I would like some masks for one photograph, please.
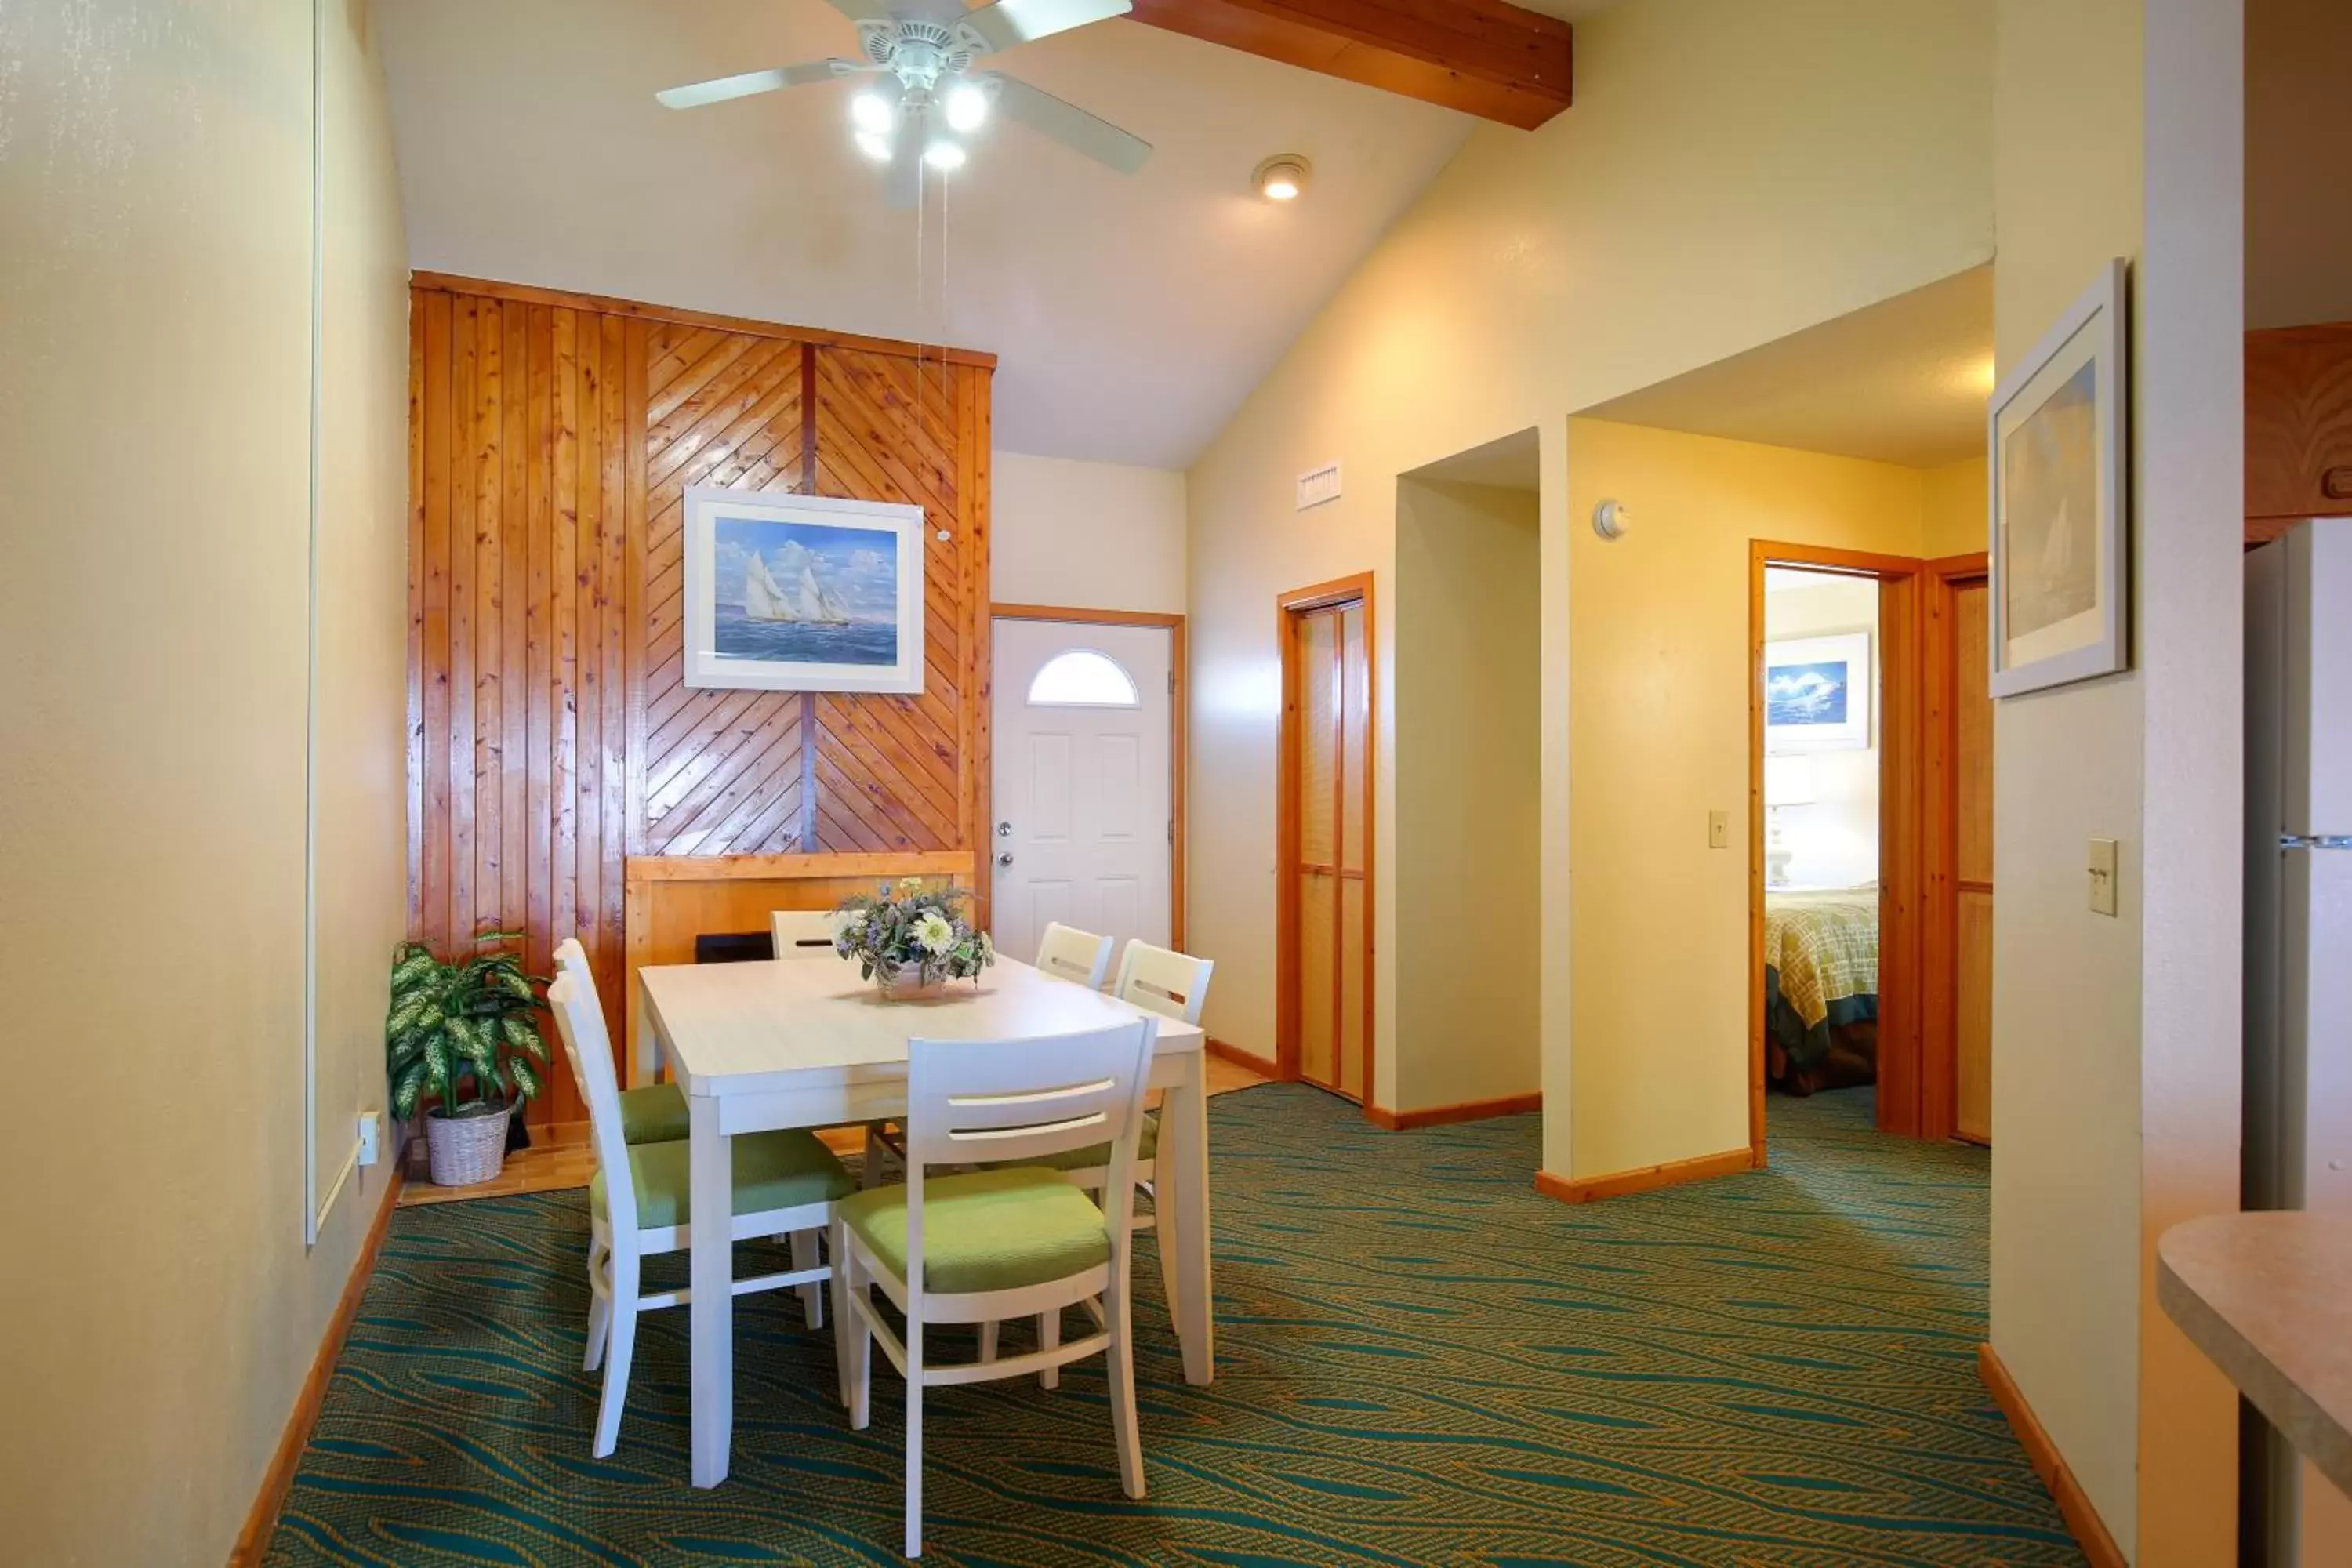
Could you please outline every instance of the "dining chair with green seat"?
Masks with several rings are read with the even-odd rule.
[[[688,1135],[688,1113],[683,1091],[675,1083],[658,1083],[617,1090],[624,1141],[631,1144],[664,1142],[687,1139]],[[592,966],[582,942],[576,937],[565,939],[553,952],[560,970],[574,977],[589,1006],[601,1009]]]
[[[844,963],[835,944],[842,916],[835,910],[775,910],[772,912],[772,931],[774,958],[787,962],[830,959]],[[861,1186],[879,1185],[885,1169],[881,1156],[885,1149],[894,1154],[900,1152],[886,1120],[864,1124],[865,1140],[860,1177]]]
[[[641,1264],[646,1257],[686,1250],[690,1244],[689,1144],[684,1141],[631,1144],[624,1139],[611,1045],[601,1010],[568,966],[549,989],[549,1000],[576,1085],[588,1109],[598,1169],[589,1191],[591,1234],[588,1268],[592,1295],[584,1370],[604,1372],[592,1455],[601,1458],[614,1451],[625,1401],[639,1312],[688,1302],[689,1290],[640,1291]],[[730,1140],[733,1183],[732,1240],[819,1234],[832,1226],[836,1202],[856,1189],[847,1171],[812,1132],[794,1131],[739,1135]],[[829,1266],[802,1266],[814,1249],[794,1246],[794,1268],[734,1282],[734,1294],[803,1287],[804,1306],[832,1276]],[[822,1326],[821,1310],[809,1310],[810,1328]]]
[[[1148,1017],[1086,1033],[1021,1039],[908,1042],[906,1184],[858,1192],[838,1205],[833,1229],[836,1348],[853,1429],[868,1426],[873,1344],[906,1376],[906,1555],[921,1552],[923,1393],[927,1387],[1054,1373],[1066,1363],[1100,1352],[1107,1356],[1108,1398],[1122,1489],[1129,1499],[1146,1494],[1134,1391],[1129,1279],[1134,1159],[1158,1020]],[[934,1364],[926,1355],[926,1333],[936,1323],[978,1323],[1033,1315],[1038,1321],[1039,1348],[1004,1360]],[[1035,1161],[1108,1140],[1112,1177],[1104,1205]],[[1060,1338],[1062,1310],[1076,1304],[1096,1312],[1099,1331],[1066,1344]],[[904,1314],[904,1335],[896,1334],[871,1295],[874,1285]],[[1014,1162],[982,1170],[965,1170],[982,1154]],[[944,1164],[958,1173],[931,1176],[927,1170]]]
[[[1130,1005],[1191,1025],[1199,1025],[1214,965],[1213,960],[1200,959],[1131,939],[1122,952],[1112,994]],[[1066,1180],[1094,1194],[1103,1193],[1109,1180],[1109,1147],[1102,1143],[1069,1150],[1033,1163],[1058,1171]],[[1159,1128],[1158,1114],[1147,1110],[1139,1135],[1133,1175],[1134,1185],[1153,1196],[1153,1212],[1135,1215],[1132,1229],[1155,1229],[1158,1205],[1156,1160]],[[1163,1237],[1159,1251],[1165,1300],[1172,1304],[1177,1300],[1173,1279],[1173,1251]],[[979,1331],[982,1358],[992,1359],[995,1352],[995,1325],[990,1322]]]
[[[1048,922],[1041,934],[1035,967],[1047,974],[1084,985],[1092,990],[1100,990],[1108,974],[1113,949],[1112,939],[1056,922]]]

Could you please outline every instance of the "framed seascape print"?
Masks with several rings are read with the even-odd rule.
[[[1873,688],[1870,633],[1859,631],[1828,636],[1769,641],[1764,645],[1765,750],[1773,754],[1864,748],[1869,745]]]
[[[695,487],[687,491],[684,531],[685,684],[690,688],[919,694],[924,689],[924,515],[918,506]]]
[[[1990,523],[1990,692],[1998,699],[2114,672],[2126,666],[2124,546],[2125,424],[2128,388],[2125,321],[2126,265],[2117,258],[1997,388],[1989,410]]]

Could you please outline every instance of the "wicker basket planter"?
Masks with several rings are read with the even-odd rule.
[[[483,1113],[450,1117],[435,1111],[425,1116],[431,1179],[437,1185],[462,1186],[490,1181],[501,1173],[512,1111],[495,1108]]]

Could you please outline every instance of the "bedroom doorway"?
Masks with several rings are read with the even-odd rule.
[[[1930,1097],[1948,1114],[1950,1090],[1929,1096],[1923,1057],[1922,849],[1927,694],[1922,655],[1927,562],[1816,546],[1754,542],[1750,560],[1750,1142],[1759,1159],[1764,1154],[1769,1096],[1868,1091],[1879,1131],[1914,1136],[1927,1133]]]

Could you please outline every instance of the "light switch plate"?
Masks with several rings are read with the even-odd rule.
[[[1728,813],[1719,809],[1708,813],[1708,847],[1712,849],[1727,848],[1728,845]]]
[[[2117,916],[2117,842],[2113,838],[2090,838],[2088,851],[2089,908],[2093,912],[2111,917]]]
[[[363,1167],[376,1164],[380,1152],[380,1113],[372,1110],[361,1112],[357,1118],[356,1132],[358,1148],[356,1163]]]

